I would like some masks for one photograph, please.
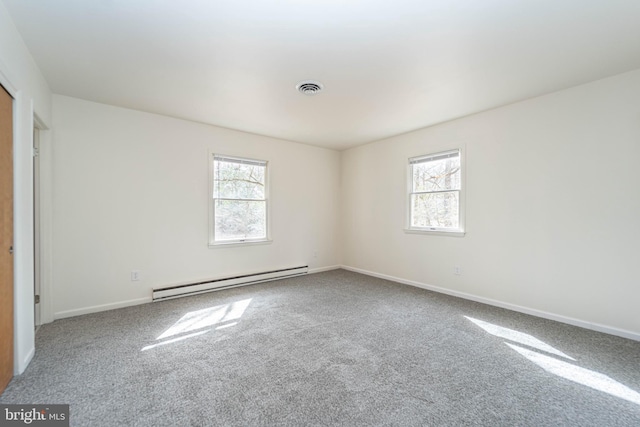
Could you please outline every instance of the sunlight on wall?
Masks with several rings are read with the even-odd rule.
[[[509,347],[546,371],[563,378],[622,399],[640,405],[640,394],[628,387],[605,375],[544,354],[506,342]],[[466,316],[464,317],[492,335],[510,340],[526,346],[574,361],[575,359],[530,335]]]
[[[251,298],[244,300],[190,312],[186,314],[158,337],[155,340],[163,339],[175,335],[192,331],[231,320],[235,320],[241,317],[251,301]]]

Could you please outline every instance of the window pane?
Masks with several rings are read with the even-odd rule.
[[[459,190],[461,185],[460,157],[451,158],[412,164],[412,172],[413,192],[433,191],[454,190]]]
[[[219,241],[245,239],[255,239],[266,238],[266,201],[221,200],[215,200],[215,240]]]
[[[459,228],[459,192],[456,191],[452,192],[427,194],[411,194],[411,226],[416,227],[431,227],[454,228]]]
[[[214,160],[214,192],[213,197],[218,198],[245,199],[265,199],[265,166],[222,161]]]

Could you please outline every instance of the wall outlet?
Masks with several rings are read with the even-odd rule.
[[[462,275],[462,268],[459,266],[454,266],[453,271],[454,275],[458,275],[458,276]]]
[[[140,271],[136,270],[132,270],[131,273],[131,281],[139,281],[140,279]]]

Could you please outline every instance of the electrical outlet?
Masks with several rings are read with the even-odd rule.
[[[453,271],[454,275],[458,275],[458,276],[462,275],[462,268],[459,266],[454,266]]]
[[[313,258],[317,258],[318,254],[317,251],[314,251],[313,254]]]
[[[136,270],[132,270],[131,273],[131,281],[139,281],[140,279],[140,271]]]

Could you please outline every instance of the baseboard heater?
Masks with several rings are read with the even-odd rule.
[[[303,275],[308,273],[308,266],[301,266],[263,272],[209,280],[171,286],[157,289],[153,289],[152,300],[157,301],[164,300],[214,291],[264,282],[285,278]]]

